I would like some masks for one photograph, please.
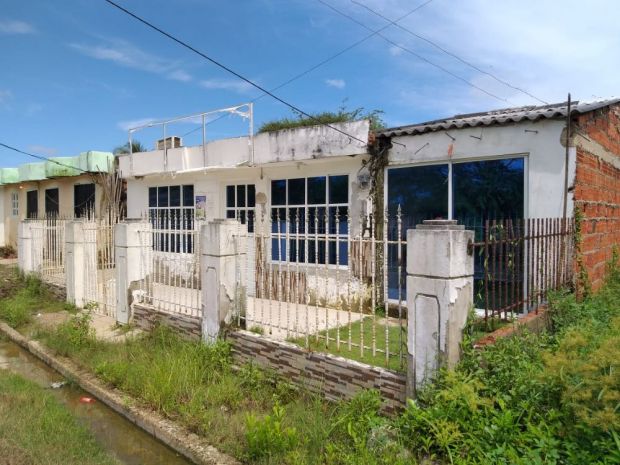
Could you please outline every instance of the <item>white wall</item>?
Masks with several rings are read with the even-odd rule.
[[[537,122],[523,122],[510,125],[456,129],[447,131],[454,141],[443,131],[410,136],[393,137],[393,147],[389,153],[390,167],[446,162],[452,160],[470,160],[506,157],[525,157],[526,213],[527,217],[561,217],[563,209],[565,151],[560,139],[565,125],[563,121],[555,120],[544,120]],[[575,173],[575,153],[572,149],[569,164],[569,186],[573,185]],[[568,212],[572,212],[573,205],[572,194],[569,193]]]
[[[176,173],[204,168],[232,168],[241,164],[262,165],[274,163],[316,160],[362,154],[366,153],[366,143],[368,139],[369,124],[367,120],[353,122],[332,125],[364,142],[359,141],[325,126],[315,126],[258,134],[254,138],[251,146],[249,136],[211,141],[206,144],[204,154],[202,146],[184,147],[168,150],[166,161],[162,150],[119,156],[119,170],[124,178],[161,173]]]
[[[5,208],[6,197],[10,197],[9,191],[5,188],[0,186],[0,247],[7,245],[7,241],[5,235],[5,222],[7,221],[6,206]]]

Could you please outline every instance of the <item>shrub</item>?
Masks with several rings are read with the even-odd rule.
[[[246,438],[248,445],[248,454],[249,458],[254,460],[283,454],[290,451],[297,446],[299,440],[296,429],[283,426],[285,410],[277,401],[273,407],[271,415],[267,415],[262,419],[258,419],[254,414],[249,414],[246,418]]]

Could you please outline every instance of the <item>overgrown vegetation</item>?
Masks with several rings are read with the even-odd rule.
[[[25,277],[20,275],[14,268],[2,267],[0,278],[2,282],[0,286],[0,294],[6,297],[0,301],[0,319],[4,320],[11,326],[15,328],[23,326],[31,322],[34,314],[40,312],[54,312],[64,310],[74,310],[74,307],[53,299],[50,294],[38,278],[31,276]]]
[[[382,119],[383,111],[379,110],[365,111],[364,107],[351,110],[347,110],[343,104],[336,112],[328,111],[314,114],[310,117],[299,115],[296,117],[287,117],[275,120],[265,122],[258,128],[258,133],[277,131],[285,129],[292,129],[302,127],[349,122],[365,119],[370,119],[370,129],[374,131],[384,129],[385,125]]]
[[[8,259],[17,258],[17,254],[15,248],[11,246],[1,246],[0,249],[0,258],[3,259]]]
[[[407,464],[414,463],[461,464],[620,464],[620,366],[620,278],[615,257],[609,268],[609,280],[601,291],[580,301],[567,292],[554,295],[550,307],[553,330],[540,336],[524,331],[477,351],[469,338],[464,345],[464,359],[455,370],[441,372],[433,384],[421,392],[397,418],[381,416],[379,393],[367,390],[348,402],[328,403],[269,372],[250,365],[234,368],[228,343],[222,342],[209,346],[185,340],[162,326],[151,333],[116,344],[97,340],[89,329],[87,316],[78,316],[41,336],[44,343],[73,359],[139,402],[183,423],[222,450],[248,462],[264,464]]]
[[[32,382],[4,370],[0,370],[0,462],[4,464],[24,465],[29,464],[98,465],[119,464],[99,446],[88,430],[77,421],[51,394]]]

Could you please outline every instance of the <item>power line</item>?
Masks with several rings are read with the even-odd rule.
[[[89,171],[57,161],[45,156],[35,154],[27,152],[1,142],[0,141],[0,146],[4,147],[10,150],[44,161],[56,164],[57,165],[72,169],[77,170],[84,173],[89,173]]]
[[[457,79],[463,82],[469,86],[482,92],[489,96],[514,106],[515,104],[504,98],[490,92],[472,83],[467,79],[452,72],[446,68],[430,60],[408,48],[405,47],[393,41],[381,33],[375,34],[380,37],[392,45],[431,65]],[[323,0],[316,0],[320,3],[326,6],[335,12],[349,19],[367,30],[372,31],[372,29],[367,25],[335,7]]]
[[[307,69],[292,77],[274,88],[270,89],[271,93],[283,87],[306,75],[324,65],[332,61],[345,53],[370,39],[391,26],[393,24],[387,24],[387,25],[377,30],[357,41],[342,49],[338,52]],[[435,0],[428,0],[421,4],[399,17],[393,22],[398,22],[408,17],[415,12],[432,2]],[[184,137],[201,129],[202,125],[185,133],[180,137]],[[211,124],[216,122],[228,115],[224,114],[206,124]],[[254,103],[268,94],[264,93],[250,101]]]
[[[222,69],[242,80],[290,108],[294,111],[305,116],[321,125],[329,128],[361,143],[366,146],[367,142],[336,127],[327,123],[323,123],[315,117],[296,106],[279,97],[263,87],[223,64],[180,39],[165,31],[121,6],[111,0],[104,0],[109,4],[132,17],[147,26],[172,40],[187,49],[202,57]]]
[[[498,77],[494,74],[480,68],[474,64],[466,60],[454,53],[444,48],[440,45],[429,39],[399,24],[400,19],[392,20],[361,2],[354,0],[349,0],[353,3],[363,8],[388,22],[388,25],[393,25],[419,39],[424,41],[448,55],[454,58],[473,69],[492,78],[496,81],[504,85],[520,92],[544,104],[549,104],[548,102],[519,87],[515,86],[508,82]]]

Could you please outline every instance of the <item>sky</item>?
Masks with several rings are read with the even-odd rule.
[[[182,0],[117,0],[120,4],[267,89],[273,89],[336,54],[343,53],[273,92],[308,113],[360,108],[383,111],[383,121],[391,127],[466,113],[515,106],[565,101],[569,91],[574,99],[593,100],[620,95],[620,29],[617,25],[620,3],[615,0],[572,1],[544,0],[235,0],[224,1]],[[127,141],[127,128],[150,122],[233,106],[256,99],[262,92],[160,35],[101,0],[2,0],[0,23],[0,142],[43,156],[72,156],[88,150],[110,151]],[[208,139],[240,135],[249,132],[249,122],[236,115],[228,115],[206,126]],[[295,116],[289,108],[266,95],[254,103],[254,128],[267,120]],[[202,133],[196,119],[172,125],[167,134],[184,135],[186,145],[198,144]],[[33,160],[0,147],[0,167],[12,166]],[[150,149],[161,134],[160,128],[137,132],[134,137]]]

